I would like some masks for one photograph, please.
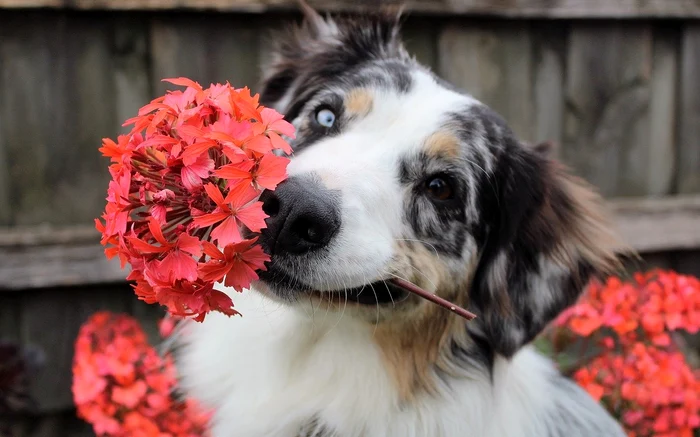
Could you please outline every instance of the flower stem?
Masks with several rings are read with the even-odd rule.
[[[438,305],[453,312],[467,320],[471,320],[477,317],[476,315],[463,308],[452,303],[434,294],[427,291],[408,281],[398,278],[393,278],[389,280],[397,286],[407,291],[417,295]]]

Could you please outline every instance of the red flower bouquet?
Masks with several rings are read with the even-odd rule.
[[[128,263],[132,269],[127,279],[135,281],[135,292],[143,301],[165,305],[171,314],[202,321],[208,312],[214,310],[229,315],[237,314],[229,297],[214,288],[214,283],[221,282],[240,291],[248,287],[269,258],[256,243],[256,237],[244,238],[241,231],[244,227],[253,234],[265,227],[265,216],[258,198],[264,189],[274,189],[286,176],[287,158],[275,155],[274,150],[290,153],[291,149],[282,136],[294,137],[294,128],[275,110],[258,105],[258,95],[252,96],[247,88],[235,89],[228,85],[215,84],[204,90],[198,83],[184,78],[166,80],[185,87],[185,91],[172,91],[141,108],[138,115],[124,123],[134,127],[128,135],[119,136],[116,142],[106,138],[100,151],[111,160],[107,205],[101,220],[95,220],[108,258],[120,257],[122,268]]]
[[[79,417],[92,424],[96,435],[114,437],[199,437],[208,435],[209,413],[202,411],[193,401],[177,399],[173,392],[176,385],[175,369],[170,357],[161,358],[147,342],[146,336],[137,321],[129,316],[101,312],[93,315],[81,328],[75,346],[75,355],[73,365],[73,395]]]
[[[580,302],[562,314],[554,324],[558,329],[553,332],[555,347],[559,337],[573,334],[582,340],[587,349],[596,348],[601,352],[572,370],[574,379],[621,421],[626,428],[629,436],[679,436],[692,437],[694,430],[700,428],[700,373],[689,366],[677,343],[677,329],[696,334],[700,329],[700,279],[663,271],[636,274],[631,282],[615,277],[609,278],[605,283],[593,282]]]

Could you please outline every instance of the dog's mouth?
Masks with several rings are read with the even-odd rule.
[[[272,268],[267,271],[260,272],[260,280],[266,284],[276,294],[289,297],[290,293],[312,296],[330,302],[337,301],[341,303],[346,302],[352,302],[362,305],[381,305],[396,304],[406,299],[409,292],[388,280],[380,280],[357,287],[351,288],[341,288],[325,291],[318,291],[279,269]]]
[[[321,292],[312,290],[311,294],[323,299],[353,302],[363,305],[376,305],[395,304],[401,302],[407,297],[408,293],[394,284],[385,280],[378,281],[354,288]]]
[[[354,302],[360,305],[379,305],[396,304],[406,300],[409,294],[413,294],[455,313],[467,320],[471,320],[477,316],[467,310],[423,289],[408,281],[398,278],[393,278],[376,281],[355,288],[326,291],[318,291],[311,287],[306,286],[295,278],[277,268],[273,267],[260,273],[260,279],[279,297],[289,299],[295,299],[299,296],[289,296],[300,293],[334,302],[343,303]]]

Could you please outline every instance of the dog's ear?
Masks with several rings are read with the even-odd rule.
[[[337,33],[338,29],[336,24],[332,19],[328,18],[325,19],[304,0],[299,0],[299,5],[304,17],[305,23],[311,35],[318,39],[327,38],[333,38]]]
[[[328,81],[351,70],[361,62],[375,58],[399,57],[409,57],[399,39],[400,11],[392,8],[369,9],[366,13],[336,18],[323,17],[304,2],[300,2],[305,21],[300,25],[295,25],[286,32],[276,35],[273,39],[270,59],[263,67],[263,78],[261,90],[261,103],[275,109],[293,119],[302,104]]]
[[[601,198],[582,180],[570,175],[564,167],[539,150],[523,146],[512,138],[505,141],[492,176],[481,189],[483,193],[480,202],[483,223],[487,224],[470,298],[480,313],[483,333],[495,351],[509,358],[522,346],[530,341],[554,318],[565,308],[575,302],[591,275],[611,273],[619,268],[618,255],[627,250],[612,230],[604,211]]]
[[[302,70],[316,54],[322,52],[338,42],[339,30],[335,21],[329,17],[324,18],[304,1],[300,0],[300,7],[303,14],[303,22],[299,25],[294,25],[282,32],[276,32],[271,37],[271,49],[270,58],[263,63],[261,95],[261,104],[285,113],[290,105],[295,83],[303,72]]]

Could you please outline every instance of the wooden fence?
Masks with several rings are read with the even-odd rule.
[[[89,314],[101,308],[134,313],[152,329],[158,310],[135,301],[117,265],[104,260],[91,223],[103,207],[107,180],[106,161],[96,152],[102,137],[114,137],[121,130],[120,123],[167,87],[159,79],[183,75],[204,83],[229,81],[236,86],[257,84],[259,63],[269,47],[268,32],[298,18],[291,0],[0,0],[0,338],[39,348],[47,360],[32,380],[31,392],[37,401],[39,418],[14,422],[12,434],[41,436],[88,435],[71,411],[70,362],[76,330]],[[417,0],[408,2],[405,40],[418,59],[503,114],[522,138],[531,141],[554,140],[558,156],[609,197],[623,235],[654,264],[700,275],[700,0]],[[353,11],[359,2],[347,0],[309,1],[322,9]]]

